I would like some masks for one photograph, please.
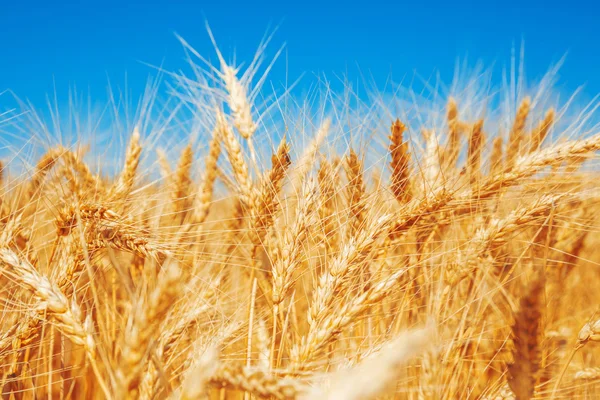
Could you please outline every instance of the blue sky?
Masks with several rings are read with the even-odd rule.
[[[526,2],[508,0],[500,2],[389,2],[373,0],[359,4],[308,0],[292,2],[216,1],[125,2],[121,1],[70,2],[13,1],[4,3],[0,12],[0,91],[10,89],[23,99],[29,99],[38,107],[44,106],[45,96],[57,90],[58,98],[66,98],[69,88],[76,86],[79,91],[89,91],[94,99],[105,100],[108,81],[117,86],[124,85],[126,73],[128,86],[134,96],[140,94],[148,76],[155,72],[141,61],[173,70],[184,67],[184,54],[174,35],[176,31],[201,53],[215,57],[204,26],[207,19],[224,54],[236,51],[238,60],[249,60],[259,41],[269,27],[279,26],[270,49],[270,55],[286,42],[286,57],[281,58],[271,77],[276,82],[284,81],[287,73],[291,81],[307,72],[299,86],[310,84],[312,73],[324,73],[330,77],[347,74],[353,80],[362,75],[373,76],[381,88],[388,78],[398,81],[416,71],[426,78],[438,69],[443,79],[450,80],[457,57],[501,67],[508,65],[512,46],[524,40],[527,75],[532,79],[541,76],[550,65],[568,52],[559,82],[570,91],[585,83],[586,98],[600,93],[600,35],[597,30],[598,6],[574,1],[554,5],[547,2]]]

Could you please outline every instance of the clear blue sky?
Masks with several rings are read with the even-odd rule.
[[[359,3],[305,0],[301,1],[210,1],[118,2],[113,0],[93,2],[5,1],[0,10],[0,90],[11,89],[21,98],[31,100],[36,106],[43,106],[44,96],[57,88],[58,96],[66,98],[68,88],[76,85],[79,90],[90,90],[93,98],[105,99],[108,77],[114,85],[122,85],[127,72],[129,88],[138,95],[152,69],[139,61],[157,65],[163,62],[166,69],[177,69],[184,66],[182,49],[173,34],[179,33],[202,54],[214,55],[203,24],[207,18],[224,53],[229,55],[235,48],[239,60],[248,60],[268,27],[279,26],[269,53],[274,54],[280,44],[286,43],[290,77],[294,78],[307,71],[306,84],[310,83],[310,73],[345,74],[355,78],[360,76],[357,64],[365,74],[372,74],[381,86],[391,74],[396,81],[415,70],[427,78],[436,69],[449,81],[457,57],[503,66],[509,64],[512,45],[525,41],[527,75],[532,78],[540,76],[551,64],[568,52],[566,63],[562,69],[560,81],[569,91],[584,83],[587,98],[600,92],[600,35],[598,31],[599,7],[591,2],[529,2],[508,0],[499,2],[423,2],[417,1],[399,2],[372,0]],[[271,78],[277,81],[284,80],[286,65],[283,57]]]

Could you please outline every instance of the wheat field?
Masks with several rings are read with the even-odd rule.
[[[267,71],[261,50],[245,69],[228,62],[219,52],[217,63],[209,63],[182,40],[194,73],[168,73],[164,78],[171,83],[164,97],[191,116],[191,124],[150,112],[162,95],[153,90],[132,125],[113,125],[112,140],[119,135],[127,144],[111,159],[85,134],[68,144],[40,134],[33,141],[40,153],[14,150],[0,166],[0,267],[1,291],[0,350],[2,399],[566,399],[593,399],[600,395],[600,355],[595,342],[600,341],[600,283],[598,159],[600,128],[594,123],[595,103],[576,108],[572,97],[562,103],[552,90],[553,70],[535,86],[513,81],[496,90],[477,72],[435,95],[398,94],[399,102],[375,95],[371,103],[360,100],[350,88],[339,94],[327,88],[295,101],[287,92],[263,96]],[[174,130],[185,131],[175,139],[165,141]]]

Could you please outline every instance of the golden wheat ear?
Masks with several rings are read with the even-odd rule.
[[[220,110],[217,110],[216,119],[216,123],[222,135],[223,141],[233,172],[239,193],[239,196],[245,207],[250,207],[255,195],[255,191],[251,176],[239,142],[235,136],[224,115]]]
[[[189,143],[182,151],[173,182],[173,190],[172,195],[174,214],[175,219],[179,221],[183,221],[190,206],[191,186],[192,183],[191,172],[193,164],[194,155],[192,143]]]
[[[542,351],[543,331],[541,327],[542,319],[542,303],[544,296],[544,284],[542,279],[538,278],[529,285],[528,294],[521,299],[519,310],[514,317],[515,321],[512,327],[513,343],[513,363],[508,366],[509,377],[508,384],[518,400],[528,400],[534,397],[536,383],[540,368]]]
[[[209,146],[209,151],[205,159],[204,171],[202,175],[199,191],[196,195],[192,209],[192,225],[200,224],[204,223],[208,215],[213,197],[214,186],[217,176],[217,165],[221,152],[221,144],[222,140],[221,133],[219,126],[214,127]]]
[[[507,171],[508,170],[512,169],[520,152],[522,142],[524,138],[524,132],[525,126],[531,107],[531,99],[527,96],[521,103],[518,109],[509,137],[508,146],[506,152],[505,162]]]
[[[117,180],[109,190],[108,201],[123,202],[129,194],[134,184],[134,180],[136,176],[140,159],[142,148],[140,144],[140,133],[137,127],[133,131],[126,153],[125,162],[122,170]]]
[[[364,182],[364,166],[362,161],[352,148],[345,159],[345,169],[348,182],[346,189],[347,203],[349,210],[349,224],[348,237],[352,237],[356,233],[361,231],[364,225],[366,212],[365,201],[366,190]]]
[[[546,112],[544,119],[533,129],[531,133],[530,146],[529,152],[533,152],[537,150],[541,145],[544,141],[553,125],[555,121],[555,112],[552,108]]]
[[[485,135],[483,129],[484,120],[482,119],[473,124],[471,130],[469,140],[467,160],[467,172],[471,185],[475,186],[481,180],[481,155],[485,139]]]
[[[389,165],[391,170],[390,185],[390,189],[400,204],[404,204],[410,201],[412,197],[410,175],[410,154],[408,148],[408,143],[403,141],[403,134],[407,128],[398,118],[392,125],[391,130],[389,150],[391,156],[391,160]]]

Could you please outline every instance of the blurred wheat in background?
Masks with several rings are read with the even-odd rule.
[[[598,221],[600,128],[594,124],[595,103],[577,111],[573,99],[562,103],[552,93],[553,70],[535,87],[514,82],[496,91],[482,73],[463,78],[445,92],[422,97],[408,90],[393,97],[373,96],[371,104],[358,98],[348,86],[343,94],[324,89],[314,98],[295,99],[287,92],[269,97],[261,90],[270,66],[263,63],[264,45],[246,68],[227,62],[219,52],[217,64],[210,64],[183,41],[193,73],[167,73],[169,102],[190,115],[187,121],[155,114],[161,94],[152,89],[131,126],[114,124],[111,136],[127,135],[121,166],[108,165],[100,145],[82,134],[72,143],[46,140],[44,153],[36,160],[16,148],[0,167],[1,385],[3,399],[82,398],[133,399],[490,399],[597,398],[600,394],[600,355],[594,342],[600,341]],[[183,129],[183,142],[162,140]]]

